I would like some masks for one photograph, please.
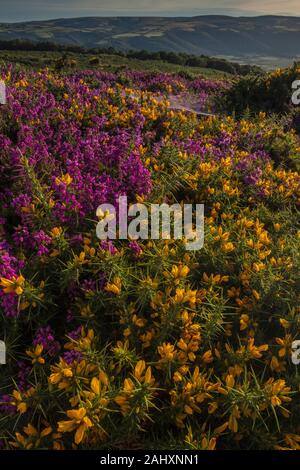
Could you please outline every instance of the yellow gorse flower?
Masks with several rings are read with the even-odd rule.
[[[42,344],[37,344],[34,350],[32,351],[29,350],[27,351],[26,352],[27,355],[32,358],[32,364],[37,364],[35,363],[43,364],[45,363],[45,359],[41,357],[43,350],[44,349]]]
[[[132,406],[131,401],[135,396],[139,396],[141,390],[141,386],[145,387],[146,385],[145,391],[146,397],[149,393],[150,397],[152,394],[152,388],[155,381],[152,375],[152,370],[150,366],[147,367],[144,360],[139,360],[134,369],[133,375],[133,379],[127,377],[124,381],[123,389],[121,391],[115,398],[114,400],[120,407],[122,415],[125,416],[131,411]],[[143,411],[143,407],[136,407],[136,413],[138,414]],[[145,404],[146,408],[150,405],[150,401],[146,399]]]
[[[24,290],[25,278],[21,275],[16,278],[17,277],[12,277],[12,279],[1,278],[0,281],[0,286],[4,287],[3,292],[6,294],[14,293],[19,296],[23,293]]]
[[[51,237],[54,238],[58,238],[62,235],[63,231],[62,227],[54,227],[51,231]]]
[[[13,447],[18,448],[25,449],[30,450],[28,449],[38,448],[40,445],[42,439],[52,433],[52,428],[49,426],[45,428],[40,432],[31,424],[26,425],[23,429],[25,436],[18,432],[16,432],[15,436],[15,440],[11,443]]]
[[[62,421],[58,422],[58,432],[64,433],[69,432],[76,430],[75,434],[74,439],[75,444],[80,444],[84,438],[87,430],[93,426],[91,419],[87,416],[87,412],[85,408],[80,408],[77,410],[68,410],[66,413],[69,419],[70,420]]]
[[[57,177],[55,180],[55,182],[57,185],[64,184],[67,186],[71,185],[73,179],[67,172],[67,174],[60,176],[62,177]]]
[[[116,276],[111,283],[107,283],[105,287],[105,291],[112,293],[118,296],[121,292],[122,282],[120,278]]]
[[[15,406],[17,410],[20,414],[24,414],[27,411],[28,407],[28,399],[29,399],[34,396],[35,392],[35,388],[31,387],[27,390],[28,391],[22,392],[18,390],[13,390],[12,395],[12,399],[10,403],[11,404]]]

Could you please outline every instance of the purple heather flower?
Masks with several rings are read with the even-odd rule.
[[[70,351],[68,351],[63,354],[63,358],[67,364],[71,364],[74,362],[79,362],[82,360],[83,356],[81,352],[80,351],[72,350]]]
[[[132,251],[135,257],[139,257],[142,253],[142,250],[138,243],[135,241],[131,241],[128,246]]]
[[[43,347],[45,352],[49,354],[50,356],[54,356],[58,353],[60,349],[60,345],[58,341],[56,341],[52,328],[48,325],[49,326],[39,328],[35,337],[33,341],[33,345],[41,344]]]
[[[112,241],[108,240],[105,240],[101,241],[100,245],[103,250],[110,252],[110,254],[115,255],[117,253],[117,249],[115,247]]]
[[[248,175],[244,177],[244,180],[247,185],[254,186],[258,183],[262,175],[262,171],[259,167],[252,172],[248,174]]]
[[[80,326],[74,330],[67,333],[67,337],[68,337],[74,340],[78,340],[81,336],[81,331],[82,327]]]
[[[12,414],[16,413],[16,407],[10,403],[12,399],[10,395],[3,395],[1,396],[0,397],[0,413],[9,414],[14,413]]]
[[[31,371],[31,367],[27,366],[24,361],[18,361],[17,365],[18,365],[19,370],[17,376],[17,385],[20,391],[24,391],[30,387],[29,383],[28,382],[28,378]]]

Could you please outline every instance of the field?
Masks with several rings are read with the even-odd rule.
[[[64,66],[69,64],[69,69],[75,68],[84,70],[86,69],[101,70],[110,72],[126,69],[141,71],[175,73],[181,73],[188,74],[195,77],[201,75],[208,78],[228,78],[231,74],[209,68],[195,67],[191,67],[173,64],[160,60],[147,60],[129,59],[111,54],[93,54],[67,53],[66,63]],[[22,67],[39,69],[44,67],[55,68],[61,62],[64,55],[60,52],[20,51],[10,51],[0,50],[0,64],[10,63]],[[93,66],[93,60],[96,62]]]
[[[0,444],[2,449],[222,449],[300,449],[300,375],[292,353],[292,341],[300,339],[299,302],[300,183],[299,168],[300,144],[294,123],[294,114],[269,111],[270,99],[259,93],[270,93],[278,107],[276,87],[294,77],[300,70],[277,71],[257,80],[245,78],[236,84],[219,72],[194,69],[184,74],[175,66],[150,64],[131,62],[131,70],[119,59],[101,58],[101,64],[88,70],[78,57],[72,67],[57,69],[56,64],[22,63],[22,53],[1,52],[0,76],[7,86],[7,104],[0,107],[0,330],[7,347],[7,365],[0,365]],[[101,203],[115,204],[120,195],[126,195],[130,204],[199,203],[205,204],[205,239],[203,249],[187,252],[185,240],[99,240],[96,235],[96,223],[106,215],[95,212]],[[187,108],[196,103],[197,109],[217,113],[207,118],[171,105],[174,96]],[[257,107],[250,110],[245,83],[249,79],[248,96],[260,96]],[[241,93],[246,107],[234,117],[235,104]],[[220,102],[229,107],[219,115]]]

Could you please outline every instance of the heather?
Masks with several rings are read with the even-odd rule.
[[[7,365],[0,366],[0,436],[3,449],[154,449],[300,449],[298,367],[292,363],[292,342],[300,338],[299,309],[299,226],[300,178],[297,168],[300,151],[298,134],[278,118],[259,111],[253,117],[201,116],[198,111],[214,112],[218,101],[231,90],[229,82],[138,71],[102,72],[96,70],[62,73],[45,69],[37,72],[4,66],[0,72],[8,87],[8,103],[0,108],[0,294],[1,330],[7,346]],[[130,203],[205,203],[205,242],[202,250],[187,252],[184,240],[99,241],[96,236],[96,207],[105,202],[113,204],[124,194]]]

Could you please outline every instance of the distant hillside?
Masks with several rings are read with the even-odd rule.
[[[78,45],[85,47],[112,47],[125,50],[131,49],[135,50],[184,52],[197,55],[201,54],[245,59],[254,57],[295,59],[300,57],[300,18],[294,17],[272,16],[249,17],[211,16],[200,16],[189,18],[141,17],[112,17],[108,18],[94,17],[27,22],[23,23],[0,23],[0,40],[26,39],[36,41],[47,41]]]
[[[64,67],[71,64],[75,58],[84,57],[83,63],[93,65],[99,65],[101,59],[105,56],[110,56],[113,63],[113,56],[121,67],[121,63],[131,65],[134,60],[146,66],[145,62],[155,63],[161,67],[168,64],[178,66],[181,71],[186,72],[190,70],[194,73],[198,69],[209,69],[227,74],[247,75],[250,74],[259,74],[264,71],[255,65],[241,64],[227,60],[223,58],[208,57],[203,55],[199,56],[183,53],[169,52],[165,51],[151,52],[143,50],[139,51],[131,50],[117,50],[111,47],[107,48],[86,48],[81,46],[52,43],[48,41],[31,41],[23,39],[16,39],[8,41],[0,40],[0,59],[9,60],[29,65],[37,65],[46,64],[44,60],[49,52],[61,54],[58,65]],[[40,53],[39,55],[34,55],[31,62],[30,54],[35,52]]]

